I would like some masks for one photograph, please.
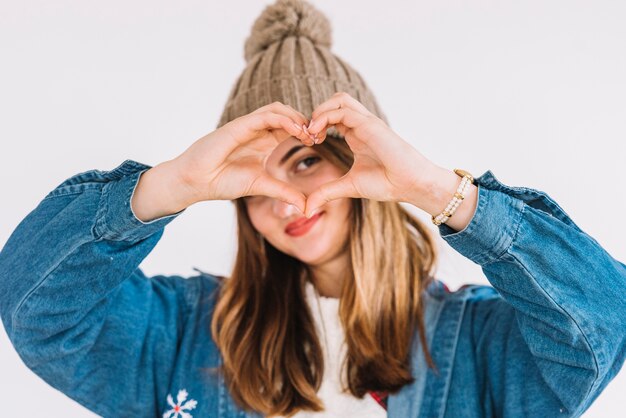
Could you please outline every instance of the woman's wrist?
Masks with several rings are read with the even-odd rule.
[[[131,208],[136,217],[143,222],[148,222],[155,219],[177,213],[194,203],[195,201],[187,186],[183,181],[180,175],[174,160],[170,160],[159,164],[142,173],[139,179],[131,200]]]
[[[432,164],[425,175],[420,176],[421,180],[420,185],[410,203],[425,211],[435,217],[443,211],[451,200],[461,181],[461,177],[453,171]],[[461,231],[468,225],[472,218],[476,208],[478,195],[478,189],[476,185],[470,184],[463,200],[454,213],[444,224],[457,231]]]

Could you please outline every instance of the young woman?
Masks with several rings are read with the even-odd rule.
[[[595,240],[579,228],[550,196],[538,190],[501,184],[489,170],[476,179],[463,170],[450,171],[432,162],[391,130],[361,76],[330,51],[330,26],[326,18],[306,2],[280,0],[263,12],[245,46],[248,66],[233,88],[218,128],[192,144],[183,154],[153,167],[129,159],[111,171],[92,170],[72,176],[51,191],[17,227],[0,254],[0,314],[9,337],[26,365],[53,386],[93,411],[105,417],[229,417],[242,416],[475,417],[580,416],[619,371],[626,354],[626,266],[609,255]],[[158,242],[166,226],[194,203],[209,200],[231,200],[235,204],[238,226],[238,247],[234,267],[228,279],[202,272],[193,277],[147,276],[137,267]],[[437,260],[434,242],[425,226],[398,203],[407,202],[431,214],[444,241],[481,267],[493,287],[471,285],[451,293],[432,273]]]

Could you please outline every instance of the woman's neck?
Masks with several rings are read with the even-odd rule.
[[[312,277],[312,281],[318,292],[321,296],[339,298],[341,295],[344,279],[348,270],[349,255],[346,252],[343,256],[338,257],[323,264],[315,266],[310,266]]]

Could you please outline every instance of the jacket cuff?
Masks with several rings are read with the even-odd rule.
[[[102,189],[94,230],[96,237],[116,241],[139,241],[161,230],[169,223],[184,211],[184,209],[176,213],[145,222],[138,219],[132,210],[130,203],[141,175],[152,167],[132,160],[126,160],[118,167],[102,175],[111,181],[105,184]]]
[[[457,231],[444,224],[437,226],[442,237],[452,248],[481,266],[496,260],[508,250],[516,236],[524,208],[524,201],[515,196],[514,189],[504,185],[497,180],[490,170],[474,180],[478,188],[477,204],[473,217],[463,230]]]

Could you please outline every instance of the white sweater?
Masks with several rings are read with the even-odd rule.
[[[329,417],[343,418],[356,417],[380,418],[387,417],[387,412],[371,395],[367,394],[361,399],[355,397],[347,391],[347,393],[342,393],[339,377],[341,363],[345,357],[346,349],[344,342],[344,332],[338,317],[339,298],[319,296],[321,315],[317,304],[315,288],[311,283],[307,282],[305,291],[307,301],[311,309],[322,348],[324,352],[324,358],[325,366],[322,384],[317,394],[323,402],[325,410],[320,412],[302,411],[293,416],[297,418],[312,417],[316,418]],[[325,347],[324,324],[328,333],[326,337],[329,347]]]

